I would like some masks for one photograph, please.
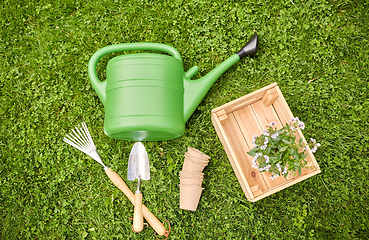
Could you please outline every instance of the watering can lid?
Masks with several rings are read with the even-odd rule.
[[[133,53],[131,54],[126,54],[114,57],[115,58],[110,59],[107,65],[107,70],[110,69],[117,67],[122,67],[127,66],[128,68],[133,65],[139,65],[145,67],[145,65],[153,65],[157,66],[157,65],[161,66],[174,68],[180,71],[183,71],[183,65],[182,61],[178,60],[178,59],[171,56],[160,53]]]

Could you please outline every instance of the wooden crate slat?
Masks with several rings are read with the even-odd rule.
[[[247,174],[251,175],[252,178],[255,179],[258,184],[260,190],[264,191],[268,189],[268,187],[261,174],[257,169],[252,168],[252,161],[253,157],[247,154],[253,147],[252,142],[252,134],[250,137],[250,133],[247,132],[245,124],[245,119],[247,119],[248,127],[252,126],[254,123],[256,127],[258,124],[252,111],[249,105],[246,107],[241,109],[237,111],[233,112],[234,119],[232,120],[236,121],[238,127],[238,131],[240,135],[239,138],[241,142],[237,144],[242,144],[243,147],[242,152],[242,156],[247,159],[247,164],[248,170]],[[242,135],[243,139],[240,139]]]
[[[256,115],[262,129],[266,129],[268,125],[272,122],[274,122],[278,125],[275,126],[278,128],[282,128],[282,125],[272,105],[265,107],[262,101],[261,101],[251,104],[251,105]]]
[[[284,124],[288,123],[290,119],[294,117],[286,101],[285,100],[283,95],[278,86],[275,87],[275,88],[279,96],[273,104],[273,106],[275,110],[278,114],[280,121]]]
[[[249,184],[250,188],[259,185],[261,191],[265,191],[267,188],[265,183],[258,170],[251,168],[252,161],[252,157],[246,153],[250,150],[245,141],[244,137],[240,131],[238,124],[233,114],[229,114],[227,123],[223,125],[226,134],[235,154],[236,158],[238,160],[240,168],[238,171],[245,176],[246,179]]]
[[[243,133],[245,140],[248,145],[250,149],[253,148],[252,143],[252,139],[254,135],[258,135],[262,134],[262,130],[253,110],[250,105],[245,107],[234,112],[235,117],[237,121],[241,131]]]
[[[232,146],[225,132],[224,126],[228,126],[226,122],[221,123],[215,113],[213,113],[211,118],[216,131],[219,138],[223,146],[229,160],[238,180],[247,198],[247,199],[251,201],[254,197],[249,185],[243,173],[238,170],[242,168],[241,167],[238,160],[236,155],[232,148]]]
[[[244,140],[248,148],[247,152],[251,150],[253,147],[252,143],[252,139],[254,135],[259,135],[263,132],[257,120],[254,112],[251,107],[252,106],[247,106],[243,108],[238,110],[233,113],[237,122],[239,129],[242,134],[244,138]],[[249,165],[248,167],[258,173],[258,177],[261,174],[263,179],[261,187],[263,191],[273,186],[269,183],[270,181],[265,179],[267,175],[262,174],[257,170],[252,168],[252,157],[246,153],[247,157],[250,158]]]
[[[277,128],[281,128],[282,126],[276,113],[272,105],[267,106],[263,105],[265,104],[261,101],[251,104],[251,106],[259,122],[259,127],[261,131],[262,132],[272,121],[277,123],[276,124]],[[279,185],[285,182],[287,180],[282,176],[278,177],[274,180],[270,179],[272,175],[270,172],[263,172],[262,174],[266,183],[267,183],[268,187],[271,188],[275,186]]]

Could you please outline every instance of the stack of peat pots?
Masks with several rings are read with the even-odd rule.
[[[198,150],[190,147],[188,147],[188,150],[185,154],[185,158],[182,170],[179,175],[180,175],[180,208],[186,210],[194,211],[196,210],[203,190],[202,185],[204,175],[203,170],[207,165],[209,161],[210,157]]]

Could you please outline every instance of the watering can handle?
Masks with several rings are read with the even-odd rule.
[[[117,44],[104,47],[95,52],[91,58],[88,65],[88,74],[91,82],[103,104],[105,105],[106,99],[106,95],[105,91],[106,81],[100,81],[97,75],[96,69],[98,61],[104,56],[111,53],[123,51],[142,50],[154,50],[161,51],[167,53],[171,55],[182,62],[182,58],[178,51],[174,48],[170,46],[164,44],[156,43],[126,43],[124,44]]]

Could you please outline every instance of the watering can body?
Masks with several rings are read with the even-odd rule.
[[[213,84],[226,70],[240,59],[240,52],[232,56],[204,77],[197,80],[191,80],[192,76],[198,71],[197,65],[184,73],[182,58],[177,50],[170,46],[156,43],[128,43],[108,46],[97,51],[90,60],[88,69],[90,80],[105,108],[105,115],[104,130],[106,135],[116,139],[138,141],[157,141],[177,138],[184,134],[186,122]],[[153,50],[167,53],[167,55],[159,53],[136,53],[120,55],[111,59],[108,63],[106,69],[106,81],[100,81],[97,76],[96,69],[97,63],[101,57],[113,52],[128,51],[133,50]]]
[[[117,57],[109,61],[106,72],[107,77],[106,92],[105,119],[105,131],[107,135],[117,139],[131,139],[135,141],[172,139],[180,136],[184,133],[183,94],[184,96],[183,77],[183,65],[181,61],[171,56],[160,54],[138,53],[136,54],[128,54]]]

